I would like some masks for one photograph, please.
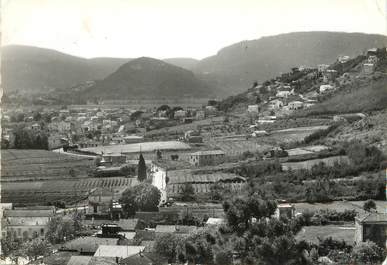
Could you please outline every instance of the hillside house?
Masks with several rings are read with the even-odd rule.
[[[70,132],[72,128],[72,124],[69,122],[64,121],[60,121],[58,122],[52,122],[48,124],[48,127],[49,131],[59,132],[61,133],[65,133]]]
[[[259,107],[256,103],[255,105],[248,105],[247,112],[251,114],[255,114],[259,113]]]
[[[382,248],[385,249],[387,246],[387,213],[382,213],[372,212],[370,213],[366,213],[365,215],[359,216],[355,218],[355,225],[356,229],[355,234],[355,243],[364,242],[368,240],[374,242]]]
[[[283,101],[276,99],[273,100],[268,103],[268,109],[271,110],[277,110],[283,107],[284,104]]]
[[[375,69],[375,64],[371,63],[364,63],[363,66],[363,73],[367,75],[374,73]]]
[[[218,164],[223,163],[225,157],[225,153],[221,150],[210,150],[206,151],[200,151],[193,153],[190,154],[189,159],[190,164],[194,166],[201,166],[214,165]]]
[[[378,62],[378,57],[375,55],[370,55],[369,57],[368,55],[367,61],[368,63],[375,64]]]
[[[28,239],[37,238],[44,238],[47,231],[47,227],[48,223],[55,214],[55,206],[37,206],[33,207],[23,207],[12,209],[4,209],[3,215],[5,227],[1,227],[9,233],[13,233],[16,238]]]
[[[323,72],[323,82],[325,82],[326,83],[335,81],[336,77],[338,76],[338,72],[335,70],[329,69]]]
[[[277,207],[276,212],[275,210],[274,217],[278,219],[285,217],[289,219],[292,219],[295,215],[295,209],[294,205],[290,204],[278,204]]]
[[[320,64],[316,67],[318,68],[318,72],[322,73],[322,72],[326,71],[329,67],[329,65],[327,64]]]
[[[178,110],[174,112],[174,118],[177,119],[181,119],[186,117],[187,116],[187,112],[184,110]]]
[[[372,49],[368,49],[366,55],[367,56],[376,56],[377,54],[377,50],[379,49],[375,48],[370,48]]]
[[[195,116],[197,120],[200,120],[205,119],[205,111],[201,110],[197,110],[199,111],[196,111],[196,116]]]
[[[302,109],[304,104],[303,102],[299,101],[292,101],[288,103],[288,106],[290,110],[295,110]]]
[[[343,63],[341,64],[348,62],[350,59],[350,57],[346,55],[341,55],[343,56],[339,56],[337,60],[339,61],[337,62]]]
[[[287,90],[280,90],[276,93],[276,97],[284,98],[288,98],[290,95],[294,95],[294,90],[289,91]]]
[[[335,88],[331,85],[321,85],[319,89],[319,93],[324,94],[322,93],[327,93],[335,90]]]

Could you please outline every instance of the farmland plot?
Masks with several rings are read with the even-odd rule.
[[[72,156],[43,150],[15,150],[10,149],[6,150],[1,150],[1,182],[16,181],[51,180],[69,178],[76,176],[78,178],[83,177],[87,177],[87,171],[93,167],[94,163],[93,159],[89,158]],[[70,172],[71,168],[73,171],[73,176],[71,176]]]
[[[333,166],[335,162],[342,163],[349,163],[349,158],[346,156],[331,156],[333,157],[329,157],[320,159],[315,159],[298,162],[287,162],[281,163],[283,171],[284,170],[288,170],[311,169],[313,166],[318,164],[322,162],[326,165],[331,166]]]
[[[67,180],[45,181],[23,182],[6,182],[2,184],[2,202],[7,202],[29,204],[37,204],[52,202],[61,200],[67,203],[72,203],[86,198],[88,194],[92,189],[100,187],[117,191],[122,191],[127,188],[135,185],[138,183],[136,179],[120,177],[113,177],[111,178],[90,178],[79,180]]]

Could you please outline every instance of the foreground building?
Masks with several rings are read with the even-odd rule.
[[[358,243],[367,241],[371,241],[383,248],[387,248],[387,213],[382,213],[372,212],[355,218],[355,224],[356,228],[355,237],[355,242]]]
[[[4,227],[1,227],[9,233],[12,233],[15,238],[27,239],[38,238],[44,238],[47,232],[47,226],[52,217],[54,217],[55,213],[55,206],[35,206],[33,207],[23,207],[12,209],[5,209],[3,213],[3,221]]]

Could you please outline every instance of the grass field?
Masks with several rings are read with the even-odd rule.
[[[313,226],[303,227],[301,231],[297,234],[296,239],[299,240],[304,240],[308,242],[314,243],[318,243],[318,238],[327,238],[331,237],[337,240],[343,240],[349,244],[353,244],[355,237],[355,225],[327,225],[325,226]]]
[[[355,210],[359,212],[363,212],[362,207],[365,201],[334,201],[330,203],[293,203],[296,209],[296,212],[312,211],[325,210],[325,209],[334,210],[341,212],[347,210]],[[385,201],[375,201],[375,202],[377,206],[377,210],[380,212],[385,212],[387,204],[387,202]]]

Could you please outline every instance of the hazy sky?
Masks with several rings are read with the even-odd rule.
[[[19,44],[50,48],[74,55],[85,57],[130,57],[149,56],[157,58],[180,57],[191,57],[199,59],[215,54],[220,48],[243,40],[254,39],[264,36],[295,31],[315,31],[319,30],[375,33],[386,34],[386,0],[103,0],[2,0],[2,45]]]

